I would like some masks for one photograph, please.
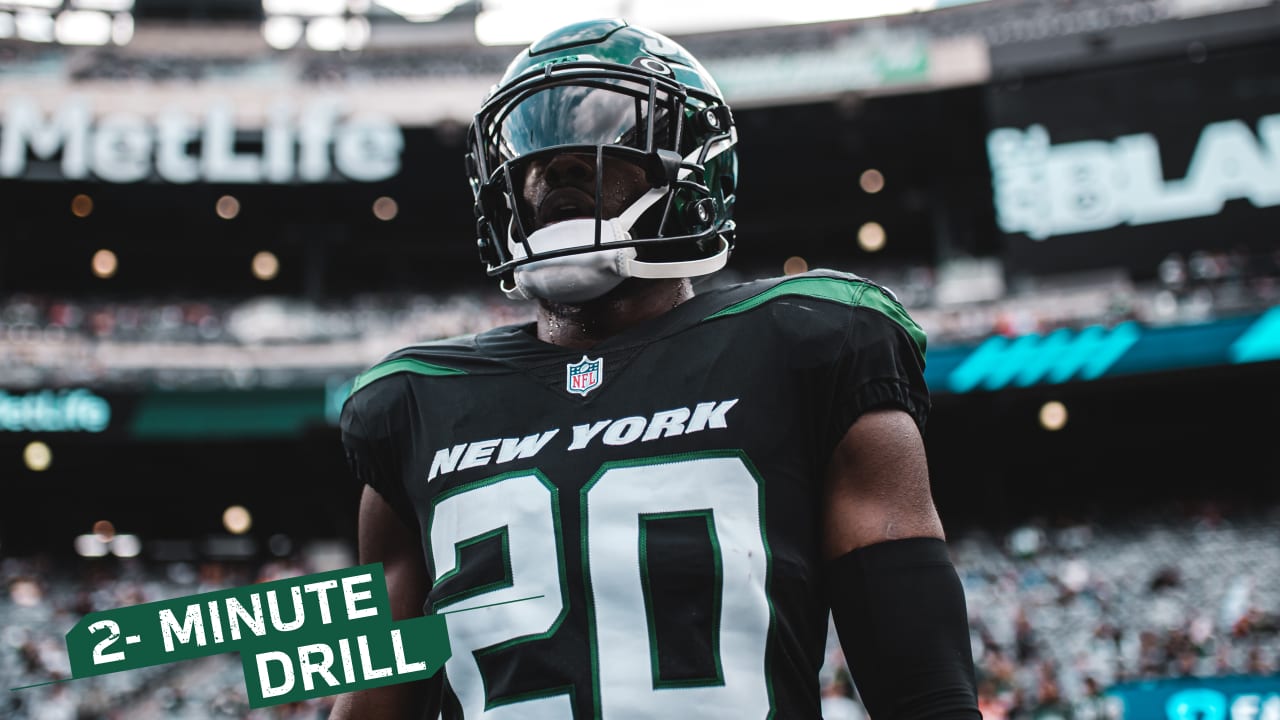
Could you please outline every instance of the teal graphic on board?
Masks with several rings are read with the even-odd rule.
[[[1280,716],[1280,675],[1240,675],[1198,678],[1186,677],[1143,680],[1123,683],[1110,687],[1106,692],[1114,707],[1107,715],[1118,720],[1269,720]]]

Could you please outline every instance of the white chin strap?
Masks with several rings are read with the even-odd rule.
[[[602,250],[573,254],[534,262],[515,268],[515,287],[499,286],[510,299],[541,299],[566,303],[582,302],[602,296],[627,278],[662,279],[700,276],[714,272],[725,266],[729,253],[729,244],[721,237],[718,252],[709,257],[685,261],[650,263],[637,260],[635,247],[607,247],[631,241],[630,228],[644,212],[666,194],[667,186],[652,189],[616,218],[600,221]],[[528,235],[529,246],[535,254],[595,246],[596,219],[581,218],[556,222]],[[509,247],[515,260],[527,257],[523,244],[511,239],[509,230]]]

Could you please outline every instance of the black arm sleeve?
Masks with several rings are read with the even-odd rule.
[[[829,562],[826,569],[828,594],[838,634],[857,689],[871,717],[877,720],[980,720],[965,597],[944,541],[934,538],[912,538],[879,543],[857,549]]]

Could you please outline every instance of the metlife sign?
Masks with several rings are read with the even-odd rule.
[[[10,95],[0,110],[0,179],[55,180],[98,180],[113,183],[151,181],[181,184],[197,183],[268,184],[339,182],[380,182],[399,175],[405,139],[402,130],[392,119],[378,115],[346,112],[337,101],[317,100],[298,108],[283,102],[266,109],[261,122],[252,127],[238,120],[237,107],[213,100],[201,114],[174,109],[151,116],[125,112],[97,113],[88,99],[68,95],[57,107],[43,108],[30,98]]]
[[[1275,248],[1275,229],[1280,223],[1280,87],[1271,68],[1280,67],[1280,43],[1216,49],[1198,60],[1182,55],[994,84],[987,89],[987,155],[991,176],[991,197],[1009,271],[1036,275],[1114,268],[1127,268],[1137,280],[1153,279],[1162,260],[1173,253],[1185,257],[1198,251],[1268,254]]]
[[[0,433],[17,432],[61,433],[72,432],[101,433],[109,427],[112,416],[112,408],[107,400],[86,389],[79,388],[58,391],[44,390],[21,394],[10,394],[0,390]]]

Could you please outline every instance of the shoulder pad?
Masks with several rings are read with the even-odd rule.
[[[898,324],[909,334],[923,357],[926,344],[926,335],[890,290],[868,279],[849,273],[821,269],[800,274],[745,283],[726,290],[722,307],[704,319],[711,320],[747,312],[782,297],[804,297],[878,311]]]
[[[402,348],[388,355],[353,379],[349,397],[370,384],[388,376],[405,372],[431,376],[450,376],[470,374],[466,366],[473,360],[476,354],[474,336],[454,337]]]

